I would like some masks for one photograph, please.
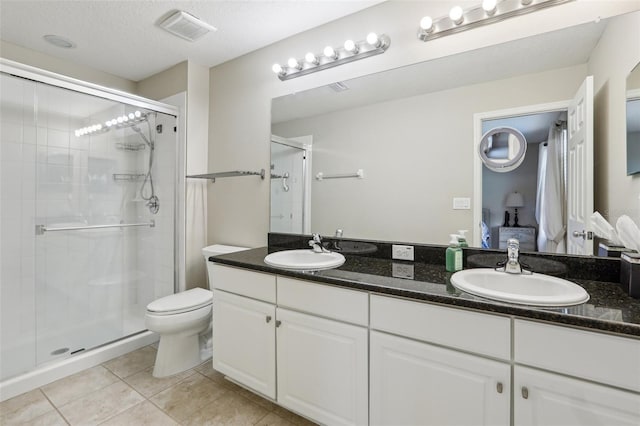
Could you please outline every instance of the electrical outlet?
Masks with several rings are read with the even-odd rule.
[[[410,279],[414,279],[414,265],[406,263],[397,263],[393,262],[392,265],[392,276],[396,278]]]
[[[468,210],[472,207],[471,206],[470,198],[466,197],[454,197],[453,200],[453,209],[456,210]]]
[[[414,260],[414,247],[407,245],[392,245],[392,259],[412,261]]]

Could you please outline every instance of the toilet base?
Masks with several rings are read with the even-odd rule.
[[[190,369],[195,367],[202,363],[200,352],[200,343],[199,334],[195,333],[188,336],[174,335],[162,335],[160,340],[153,371],[153,377],[160,378],[170,376]]]

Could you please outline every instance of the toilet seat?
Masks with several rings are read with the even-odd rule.
[[[212,291],[200,288],[195,288],[182,292],[163,297],[152,302],[147,305],[147,312],[156,315],[171,315],[193,311],[211,305],[212,303]]]

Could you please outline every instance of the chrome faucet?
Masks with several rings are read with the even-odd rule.
[[[329,252],[328,250],[324,248],[320,234],[314,233],[313,235],[312,233],[312,238],[308,243],[315,253]]]
[[[528,266],[523,264],[519,260],[519,240],[511,238],[507,240],[507,258],[505,261],[498,264],[498,268],[496,270],[512,274],[531,274],[532,272]]]

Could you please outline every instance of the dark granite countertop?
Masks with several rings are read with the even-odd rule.
[[[263,247],[209,258],[212,262],[338,286],[403,297],[434,303],[509,315],[525,318],[575,326],[630,336],[640,336],[640,300],[632,298],[625,293],[617,283],[579,279],[569,279],[583,287],[590,294],[590,300],[585,304],[562,308],[547,308],[524,306],[493,301],[461,292],[453,287],[449,282],[450,273],[446,272],[444,266],[418,262],[405,262],[373,257],[345,255],[346,261],[340,268],[313,272],[301,272],[272,267],[264,263],[263,259],[270,252],[267,247]],[[412,273],[413,279],[396,277]]]

